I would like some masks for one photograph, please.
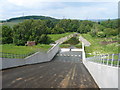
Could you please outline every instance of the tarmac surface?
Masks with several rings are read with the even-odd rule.
[[[62,52],[58,53],[52,61],[46,63],[42,63],[38,64],[24,66],[10,69],[3,70],[2,72],[3,88],[95,88],[99,90],[98,86],[97,85],[92,77],[88,71],[85,67],[82,62],[82,53],[80,52],[73,52],[67,51],[69,52]]]

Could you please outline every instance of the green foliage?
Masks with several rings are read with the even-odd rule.
[[[100,22],[100,24],[107,28],[111,28],[114,29],[118,28],[118,20],[116,19],[117,20],[113,20],[107,19],[109,20]]]
[[[40,38],[40,43],[43,44],[51,44],[49,43],[53,42],[50,37],[45,34],[42,34]]]
[[[45,21],[37,20],[27,20],[22,23],[20,23],[14,26],[13,29],[13,43],[17,45],[26,45],[24,44],[28,41],[34,41],[38,44],[39,43],[45,44],[49,44],[50,43],[50,39],[47,35],[47,27],[45,23]]]
[[[86,47],[85,48],[86,53],[91,53],[92,55],[95,54],[105,54],[103,53],[107,54],[105,53],[111,54],[115,53],[116,55],[118,52],[118,43],[116,42],[117,43],[113,43],[105,45],[100,43],[101,41],[105,40],[109,41],[105,38],[93,37],[91,35],[87,34],[82,34],[83,37],[88,40],[91,44],[91,45],[92,46]],[[113,36],[110,38],[115,38]],[[91,55],[90,54],[90,56],[91,56]]]
[[[79,43],[79,39],[77,37],[73,37],[71,38],[67,41],[62,44],[68,44],[75,45]]]
[[[97,36],[97,30],[96,29],[92,29],[90,33],[91,36],[93,37]]]
[[[55,41],[61,38],[69,35],[73,33],[70,32],[69,33],[57,34],[48,34],[48,36],[53,40],[51,41]]]
[[[47,20],[57,20],[57,19],[49,17],[43,16],[22,16],[24,17],[20,17],[12,18],[6,21],[8,21],[9,22],[18,20],[16,21],[20,20],[18,21],[23,20],[34,19]]]
[[[118,33],[118,28],[116,27],[119,27],[115,25],[117,25],[117,21],[119,20],[106,20],[108,21],[103,21],[98,24],[97,23],[95,24],[94,25],[92,29],[91,30],[90,35],[94,37],[99,37],[103,38],[104,37],[116,36],[120,33]]]
[[[9,26],[2,26],[2,43],[5,44],[13,43],[13,37],[12,39],[13,35],[12,30]]]
[[[72,45],[68,44],[60,44],[60,47],[63,48],[68,48]]]
[[[105,29],[104,30],[104,31],[107,37],[108,36],[114,36],[118,35],[118,30],[117,29],[107,28]]]
[[[97,36],[102,38],[107,36],[106,35],[104,32],[99,32],[98,31]]]
[[[33,46],[18,46],[11,44],[3,44],[5,45],[0,45],[1,48],[2,46],[2,52],[5,53],[18,54],[28,54],[32,52],[41,51],[46,51],[52,47],[49,45],[44,44],[40,44]]]

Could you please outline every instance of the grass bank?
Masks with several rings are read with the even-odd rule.
[[[39,44],[34,46],[16,46],[12,44],[3,44],[5,45],[0,45],[1,48],[2,46],[2,53],[6,53],[17,54],[27,54],[38,51],[46,51],[52,47],[53,46],[43,44]]]
[[[117,40],[117,39],[116,35],[115,37],[104,38],[92,37],[91,35],[87,34],[82,34],[83,37],[91,43],[91,46],[87,47],[85,47],[86,54],[87,53],[91,53],[93,55],[94,54],[113,54],[113,53],[117,54],[118,52],[118,42],[112,43],[108,43],[106,44],[102,42],[108,42],[112,41]],[[91,56],[92,55],[87,55],[87,56]]]
[[[57,34],[49,34],[48,36],[54,41],[55,41],[61,38],[69,35],[73,33],[74,32],[69,32],[69,33]]]
[[[71,38],[63,43],[63,44],[60,45],[61,48],[71,48],[69,47],[73,46],[77,48],[82,48],[82,43],[80,42],[79,41],[78,37],[73,37]]]

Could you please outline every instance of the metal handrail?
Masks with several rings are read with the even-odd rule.
[[[98,55],[91,57],[86,58],[87,61],[90,61],[102,64],[111,66],[120,67],[120,53],[116,54],[106,54]]]

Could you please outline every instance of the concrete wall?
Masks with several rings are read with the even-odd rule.
[[[118,88],[118,67],[114,67],[105,65],[92,62],[84,60],[83,62],[86,67],[96,82],[100,89],[101,88]]]
[[[58,43],[54,45],[47,53],[43,52],[37,52],[34,54],[23,59],[14,59],[4,58],[0,59],[1,61],[0,60],[1,65],[0,63],[0,69],[4,69],[14,67],[25,65],[39,63],[44,62],[51,61],[59,50],[59,44]]]
[[[86,60],[85,56],[86,58],[84,48],[85,45],[82,41],[82,54],[83,56],[82,60],[83,58],[83,63],[86,67],[92,76],[99,87],[100,88],[102,89],[100,90],[105,90],[103,89],[107,90],[104,88],[116,88],[116,90],[118,90],[119,87],[119,90],[120,90],[120,85],[118,85],[119,83],[118,84],[118,79],[120,80],[120,78],[118,78],[118,74],[119,75],[120,71],[120,67],[119,70],[118,67],[115,67],[106,65],[100,64]],[[119,71],[119,73],[118,73],[118,69]]]

